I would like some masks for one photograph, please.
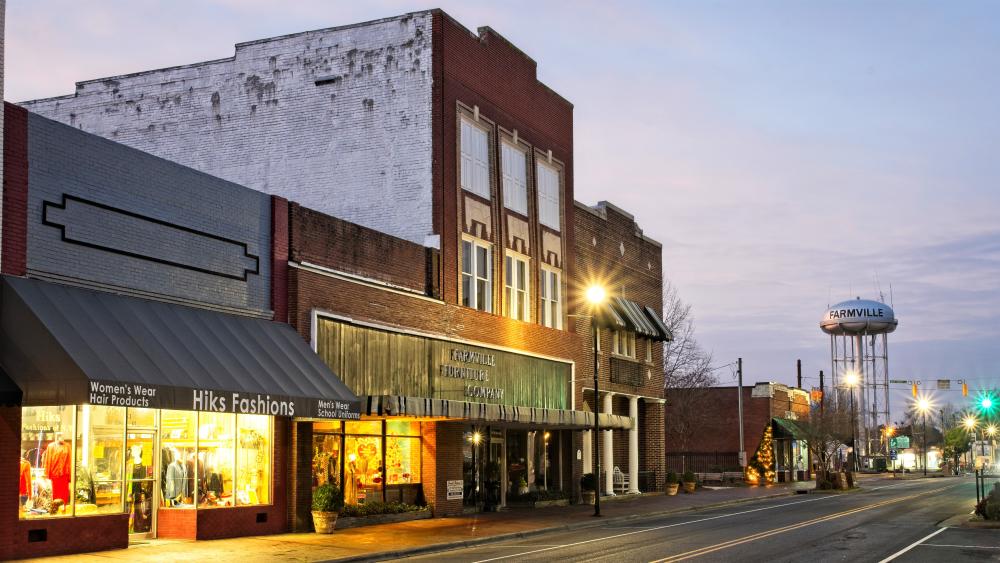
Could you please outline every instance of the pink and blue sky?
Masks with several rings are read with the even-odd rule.
[[[59,0],[10,0],[7,4],[6,100],[16,101],[72,93],[75,81],[231,56],[237,42],[317,28],[347,24],[441,6],[470,29],[489,24],[539,62],[539,78],[575,104],[575,197],[588,204],[605,198],[634,213],[647,234],[664,243],[665,274],[693,306],[700,337],[720,365],[744,357],[746,380],[794,383],[796,358],[802,358],[809,387],[820,369],[829,370],[829,343],[817,325],[827,305],[854,296],[891,299],[901,324],[890,339],[891,375],[899,379],[966,378],[973,389],[1000,384],[1000,214],[1000,5],[993,2],[881,1],[815,2],[765,1],[574,2],[374,1],[365,2],[228,0],[71,2]],[[896,406],[907,400],[907,389],[893,392]],[[961,400],[955,391],[938,395],[941,402]]]

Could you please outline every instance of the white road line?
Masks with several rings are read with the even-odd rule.
[[[941,533],[949,528],[945,527],[939,529],[899,551],[880,561],[879,563],[887,563],[916,547],[925,541]]]
[[[964,545],[935,544],[921,544],[920,547],[939,547],[952,548],[975,549],[981,549],[1000,550],[1000,546],[986,546]]]
[[[746,514],[805,503],[826,500],[837,497],[831,496],[811,499],[758,508],[734,513],[719,515],[688,521],[653,527],[620,534],[560,545],[555,545],[531,551],[480,560],[474,563],[484,563],[517,557],[557,549],[582,545],[594,542],[629,536],[642,533],[713,520]]]

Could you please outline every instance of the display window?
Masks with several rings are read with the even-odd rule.
[[[382,435],[373,436],[345,435],[345,485],[344,490],[345,502],[355,504],[363,502],[370,496],[381,500],[381,492],[384,480],[382,464]]]
[[[198,479],[199,471],[197,443],[198,413],[189,411],[162,410],[160,420],[160,439],[161,457],[160,461],[161,487],[161,506],[173,508],[194,508],[198,494],[195,483],[203,483],[205,479]]]
[[[389,485],[420,483],[421,467],[421,450],[419,437],[391,437],[386,438],[386,453],[387,477]]]
[[[46,406],[42,407],[23,407],[22,415],[19,497],[20,514],[24,518],[38,518],[73,515],[73,496],[70,492],[73,474],[73,449],[75,409],[71,406]]]
[[[123,509],[123,461],[126,456],[125,447],[125,427],[126,409],[122,407],[82,405],[77,408],[75,503],[75,515],[121,513]]]
[[[237,504],[242,505],[266,504],[270,502],[271,434],[271,417],[263,415],[238,415],[238,432],[236,496]]]
[[[138,534],[151,532],[154,508],[212,508],[271,503],[273,418],[265,415],[243,415],[89,405],[23,407],[18,490],[19,515],[21,519],[123,513],[129,514],[129,532]],[[365,487],[377,482],[366,466]],[[331,466],[339,467],[339,446]],[[371,459],[381,459],[380,441],[376,436],[378,454]],[[380,464],[374,464],[375,472],[381,475]]]
[[[235,506],[233,494],[233,476],[235,457],[235,429],[236,415],[229,413],[199,413],[198,446],[198,462],[203,469],[199,471],[199,508],[213,508]]]
[[[342,459],[341,448],[343,438],[340,434],[320,433],[314,433],[313,438],[312,481],[313,490],[318,487],[330,483],[340,485],[340,468]]]

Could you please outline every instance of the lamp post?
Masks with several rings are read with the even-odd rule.
[[[925,398],[920,398],[917,405],[918,410],[922,415],[922,431],[923,435],[922,439],[923,459],[923,473],[925,477],[927,474],[927,452],[926,419],[927,413],[930,409],[931,406],[929,400]]]
[[[606,295],[605,289],[597,284],[588,288],[586,292],[587,299],[591,306],[591,326],[593,338],[593,374],[594,396],[594,445],[596,488],[593,516],[600,517],[601,479],[601,463],[599,441],[600,431],[599,416],[600,412],[599,401],[598,339],[597,310],[605,301]]]
[[[851,418],[852,436],[851,471],[857,471],[857,455],[856,434],[857,420],[854,399],[854,389],[860,380],[857,372],[850,371],[845,374],[845,383],[848,385],[850,394]]]
[[[479,477],[479,469],[477,463],[477,451],[482,438],[480,433],[478,430],[473,432],[472,440],[473,444],[472,453],[473,475],[473,505],[478,507]]]
[[[543,477],[543,487],[547,492],[547,479],[548,459],[548,455],[547,450],[549,443],[550,433],[546,430],[543,435],[543,459],[542,463]]]

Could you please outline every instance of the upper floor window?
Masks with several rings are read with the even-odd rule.
[[[645,349],[646,353],[645,355],[645,359],[647,363],[652,363],[653,340],[649,339],[645,339]]]
[[[490,200],[488,132],[464,117],[461,121],[460,137],[461,159],[460,163],[461,185],[463,189]]]
[[[462,243],[462,293],[461,297],[462,305],[483,311],[492,312],[492,268],[491,247],[487,243],[465,239]]]
[[[559,171],[553,167],[540,161],[537,164],[537,174],[539,217],[541,224],[556,230],[560,230],[560,190]]]
[[[508,253],[505,259],[505,291],[506,315],[513,319],[525,321],[529,320],[528,261],[520,256]]]
[[[635,333],[628,331],[616,330],[612,332],[613,353],[617,355],[635,358],[635,344],[636,342]]]
[[[504,204],[507,208],[527,216],[527,160],[525,152],[520,150],[510,143],[503,142],[501,151]]]
[[[541,272],[539,289],[540,301],[540,320],[542,325],[551,328],[562,329],[562,321],[561,293],[560,276],[559,272],[542,267]]]

